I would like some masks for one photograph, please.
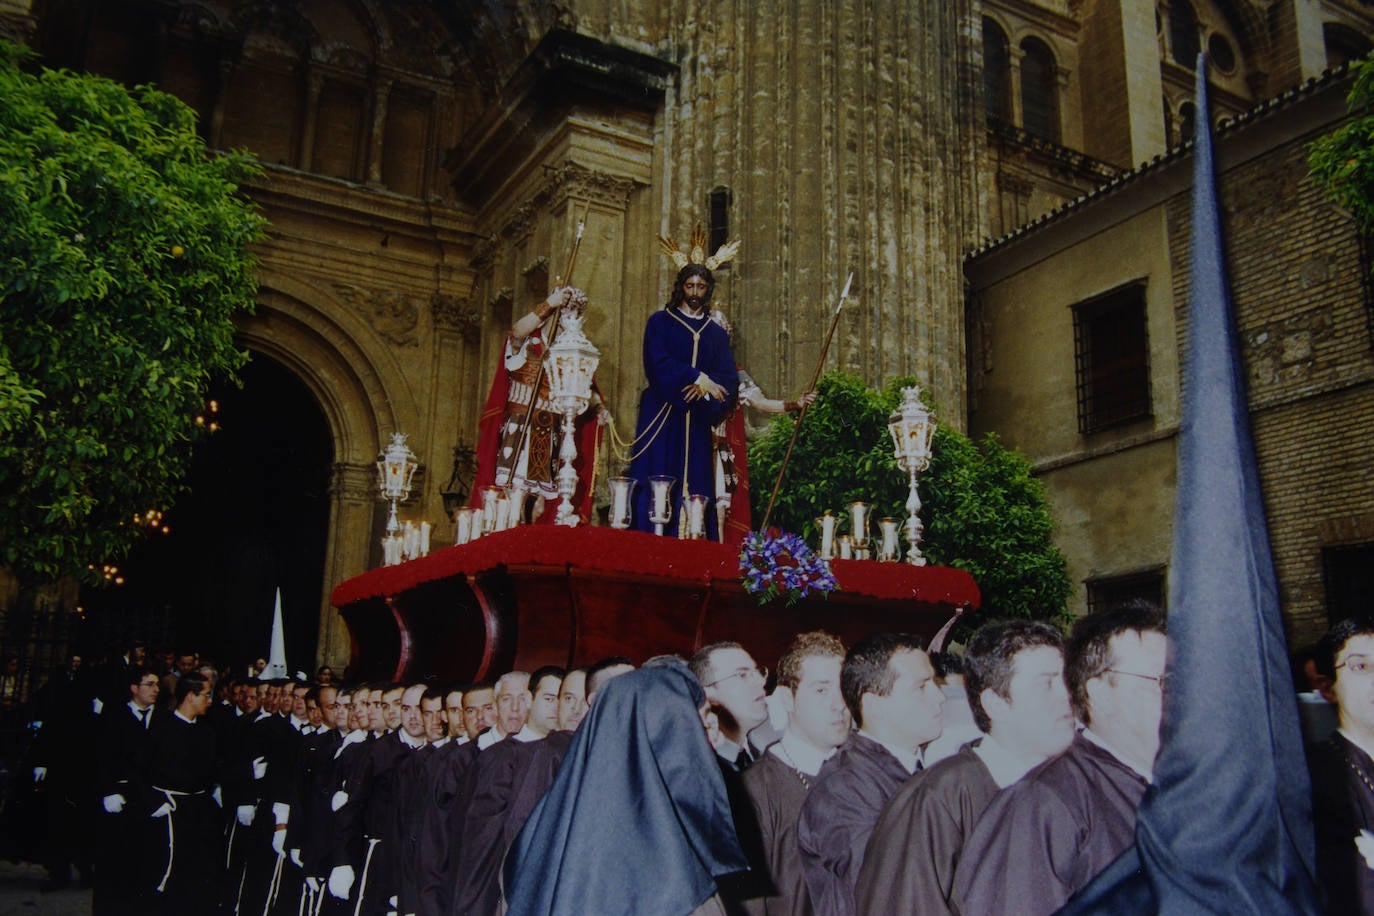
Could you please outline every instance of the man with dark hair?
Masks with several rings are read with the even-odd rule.
[[[333,865],[326,885],[334,898],[352,902],[358,914],[380,914],[392,909],[388,900],[397,893],[396,860],[399,853],[399,767],[408,756],[426,744],[420,701],[426,689],[425,684],[389,685],[383,692],[383,710],[387,710],[387,701],[397,690],[397,729],[367,744],[355,769],[343,774],[330,804],[336,813],[333,826]]]
[[[759,914],[809,912],[808,898],[796,840],[797,821],[804,800],[824,764],[848,738],[852,719],[841,694],[840,683],[845,650],[843,643],[828,633],[815,631],[797,635],[777,664],[778,696],[787,712],[787,727],[781,736],[742,777],[757,823],[762,849],[763,895],[746,901],[746,911]]]
[[[1159,740],[1167,651],[1164,617],[1153,604],[1135,602],[1104,613],[1079,618],[1074,624],[1066,652],[1066,677],[1077,718],[1086,727],[1060,756],[1054,757],[996,796],[978,821],[964,847],[956,874],[953,899],[960,912],[1025,916],[1053,913],[1134,842],[1136,811],[1150,781]]]
[[[744,771],[758,758],[760,751],[748,743],[748,734],[768,719],[766,688],[767,673],[738,642],[711,643],[697,651],[689,662],[689,668],[703,685],[711,711],[718,717],[720,737],[716,745],[717,754],[737,771]]]
[[[531,675],[529,684],[532,701],[528,718],[529,727],[542,737],[559,728],[559,694],[565,672],[561,667],[545,666],[538,669]]]
[[[212,907],[217,895],[219,819],[212,793],[215,788],[216,753],[213,730],[197,720],[207,712],[213,698],[210,682],[194,670],[179,676],[174,687],[175,706],[172,712],[156,720],[150,737],[151,753],[147,779],[154,807],[150,815],[160,828],[165,823],[166,854],[159,861],[160,868],[154,880],[152,911],[167,913],[200,912]]]
[[[98,844],[92,906],[94,913],[122,916],[142,911],[156,878],[149,873],[144,847],[159,841],[158,826],[149,821],[147,776],[151,752],[151,727],[166,713],[155,707],[160,686],[157,674],[139,663],[126,668],[126,703],[106,705],[98,720],[101,753],[97,757],[96,791],[102,802],[97,831]]]
[[[921,768],[922,747],[940,735],[944,699],[935,680],[934,671],[918,637],[905,634],[884,634],[863,639],[849,650],[841,671],[841,692],[859,730],[836,756],[803,802],[798,824],[798,843],[807,887],[817,916],[845,916],[856,912],[854,890],[868,840],[885,804],[908,778]]]
[[[586,691],[588,669],[584,667],[574,667],[567,672],[561,684],[559,696],[558,729],[565,731],[575,731],[585,715],[588,708]]]
[[[701,520],[708,537],[718,540],[716,513],[712,504],[716,494],[715,448],[712,430],[734,408],[738,390],[738,376],[727,331],[711,319],[709,305],[715,284],[713,273],[702,263],[686,263],[677,275],[669,302],[647,320],[643,344],[643,361],[648,384],[640,400],[634,452],[628,476],[637,480],[635,526],[644,531],[653,531],[654,497],[649,478],[663,474],[675,478],[675,492],[668,497],[666,534],[684,537],[688,532],[689,513],[682,511],[694,495],[707,498]]]
[[[1074,721],[1064,675],[1063,637],[1059,630],[1041,621],[1019,620],[984,625],[970,640],[963,662],[969,710],[983,737],[964,745],[955,755],[935,763],[900,788],[882,813],[867,847],[856,890],[859,912],[878,912],[888,907],[920,913],[954,913],[950,900],[963,845],[979,816],[999,790],[1016,782],[1032,768],[1067,748],[1074,735]]]
[[[464,691],[462,699],[463,720],[467,738],[472,741],[476,741],[479,735],[496,724],[498,715],[495,702],[494,683],[486,680],[472,685]]]
[[[1309,748],[1319,879],[1327,895],[1330,913],[1374,913],[1374,825],[1374,713],[1374,618],[1365,617],[1341,620],[1321,640],[1313,657],[1318,673],[1328,679],[1327,691],[1336,705],[1340,728],[1327,739]]]

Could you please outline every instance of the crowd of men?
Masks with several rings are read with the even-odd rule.
[[[93,698],[95,740],[39,742],[34,775],[60,783],[74,760],[89,768],[96,913],[373,914],[489,914],[509,912],[1052,914],[1129,846],[1159,744],[1168,652],[1164,618],[1155,607],[1137,604],[1078,619],[1068,637],[1041,621],[996,622],[977,630],[960,658],[929,655],[915,637],[888,633],[846,647],[823,631],[799,634],[779,661],[771,696],[767,670],[739,643],[713,643],[688,660],[652,659],[641,672],[625,657],[582,668],[508,672],[493,682],[447,686],[419,683],[336,684],[327,670],[315,681],[211,675],[188,656],[166,680],[132,656],[124,661],[120,699]],[[1334,630],[1314,659],[1338,711],[1340,728],[1314,751],[1313,775],[1322,877],[1336,913],[1374,908],[1374,627],[1349,622]],[[632,871],[658,851],[689,848],[701,856],[673,854],[651,874]],[[601,869],[616,875],[611,890],[585,875]],[[58,831],[80,829],[82,813],[74,810]],[[652,814],[660,789],[669,817]],[[687,766],[696,753],[716,766]],[[725,818],[708,816],[718,795]]]

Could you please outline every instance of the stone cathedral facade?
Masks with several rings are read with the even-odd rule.
[[[0,0],[3,30],[38,48],[47,63],[161,86],[194,107],[211,147],[251,149],[267,168],[250,192],[272,224],[261,254],[260,308],[240,325],[242,345],[296,374],[316,397],[330,427],[335,457],[318,654],[336,665],[348,657],[348,637],[327,602],[329,588],[379,562],[374,461],[392,431],[406,432],[423,466],[412,515],[437,522],[436,540],[451,533],[439,497],[456,449],[470,444],[506,327],[561,278],[580,217],[586,225],[572,282],[590,294],[587,333],[604,354],[598,376],[622,436],[630,437],[642,378],[639,349],[644,320],[666,299],[673,271],[655,243],[660,233],[685,241],[699,220],[717,241],[740,237],[742,253],[718,278],[716,301],[735,324],[736,357],[772,396],[795,395],[810,377],[839,292],[852,271],[854,289],[827,362],[878,383],[913,374],[933,393],[942,422],[977,431],[997,425],[1000,385],[985,378],[993,319],[966,273],[966,254],[1124,176],[1185,140],[1193,128],[1191,53],[1204,46],[1215,60],[1214,118],[1239,114],[1368,49],[1374,11],[1357,0],[284,0]]]

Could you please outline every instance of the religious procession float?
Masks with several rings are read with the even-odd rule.
[[[595,455],[606,422],[593,378],[601,355],[582,330],[586,297],[570,286],[578,242],[552,295],[513,323],[480,423],[476,477],[468,504],[454,509],[455,543],[431,552],[429,526],[400,522],[396,507],[408,498],[417,463],[403,433],[395,433],[378,463],[380,495],[391,503],[381,567],[339,584],[330,596],[352,633],[352,672],[361,678],[478,680],[506,670],[585,664],[610,656],[688,655],[711,641],[736,640],[760,658],[778,657],[796,632],[822,628],[849,642],[880,632],[906,632],[939,639],[961,612],[979,606],[979,590],[968,572],[928,564],[921,552],[919,474],[929,465],[935,421],[912,386],[888,422],[897,464],[909,479],[905,519],[872,519],[862,500],[817,520],[817,544],[767,526],[788,463],[785,457],[761,524],[753,527],[748,495],[742,407],[794,411],[793,444],[811,402],[770,402],[733,360],[727,322],[709,307],[714,270],[738,250],[732,241],[707,258],[699,225],[689,251],[662,237],[660,244],[679,269],[671,299],[647,323],[644,348],[646,379],[634,441],[619,443],[629,459],[626,474],[608,479],[609,509],[594,525]],[[810,384],[813,392],[850,287],[845,284]]]

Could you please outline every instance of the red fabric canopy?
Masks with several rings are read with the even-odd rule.
[[[421,584],[449,577],[480,573],[502,566],[566,566],[585,571],[651,576],[683,581],[739,581],[739,547],[703,540],[683,540],[597,526],[564,527],[545,525],[526,525],[480,538],[465,545],[444,548],[428,556],[395,566],[379,568],[340,583],[331,593],[331,603],[340,608],[360,600],[399,594]],[[842,591],[880,599],[920,601],[978,608],[981,598],[973,576],[955,568],[869,561],[835,560],[830,564]]]

